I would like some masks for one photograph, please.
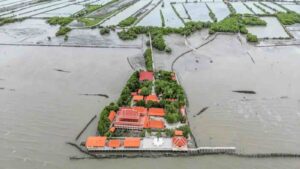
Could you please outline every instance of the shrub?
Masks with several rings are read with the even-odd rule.
[[[137,17],[133,17],[131,16],[121,21],[118,25],[121,27],[126,27],[132,25],[135,21],[136,23]]]
[[[127,82],[121,93],[121,94],[117,102],[119,106],[129,106],[132,98],[131,93],[132,92],[134,92],[138,90],[140,86],[140,84],[138,76],[138,72],[137,71],[133,73]]]
[[[246,39],[247,37],[247,41],[250,42],[258,42],[258,40],[257,36],[250,33],[248,33]]]
[[[216,23],[213,23],[210,29],[215,32],[232,32],[236,33],[239,32],[240,28],[239,25],[239,16],[231,16],[233,17],[228,17],[221,21]]]
[[[183,131],[183,136],[187,138],[188,138],[188,136],[191,132],[190,127],[188,125],[184,125],[184,126],[179,127],[176,129]]]
[[[58,31],[56,32],[56,36],[61,36],[65,35],[72,30],[70,29],[72,28],[66,27],[60,27]]]
[[[98,131],[101,136],[102,134],[102,136],[107,134],[109,129],[110,123],[109,119],[108,118],[110,111],[116,111],[120,108],[114,103],[109,103],[111,104],[107,106],[101,111],[100,116],[100,118],[98,124]]]
[[[147,48],[145,52],[144,53],[145,63],[147,72],[148,71],[153,71],[153,66],[152,53],[150,48]]]
[[[100,34],[102,35],[109,34],[110,33],[110,29],[107,27],[102,28],[100,30]]]
[[[268,24],[263,20],[258,17],[254,16],[244,16],[242,19],[242,23],[246,25],[250,25],[252,26],[256,25],[260,25],[264,26]]]
[[[51,25],[56,25],[65,26],[72,22],[73,20],[73,18],[69,17],[51,17],[53,18],[49,18],[47,21],[47,23],[49,23]]]
[[[0,18],[0,26],[7,24],[12,23],[19,21],[23,21],[25,19],[23,18],[18,18],[20,19],[14,18]]]
[[[75,14],[74,13],[74,17],[81,17],[90,13],[101,8],[103,6],[101,5],[92,5],[88,4],[90,5],[86,5],[86,8],[82,10]]]
[[[285,25],[291,25],[296,23],[300,23],[300,14],[299,14],[295,12],[288,12],[286,13],[282,12],[278,12],[276,15],[280,22]]]

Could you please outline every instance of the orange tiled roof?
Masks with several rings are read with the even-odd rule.
[[[112,127],[108,130],[112,133],[114,132],[116,128],[114,127]]]
[[[151,81],[155,78],[154,77],[153,72],[143,71],[142,70],[139,74],[139,80],[142,81],[146,80]]]
[[[157,96],[155,95],[150,95],[145,97],[145,101],[148,101],[159,102],[159,100]]]
[[[136,111],[140,114],[142,115],[146,115],[147,113],[147,108],[140,106],[136,106],[131,108]]]
[[[93,147],[95,148],[98,147],[103,147],[105,146],[106,138],[107,137],[97,136],[91,136],[87,138],[86,142],[85,146],[86,144],[86,147],[91,147],[89,148]]]
[[[161,117],[165,115],[165,112],[163,108],[149,108],[148,115],[151,116],[160,116]]]
[[[175,130],[174,134],[176,135],[174,136],[182,136],[183,135],[183,131],[179,130]]]
[[[133,101],[139,101],[143,100],[144,97],[140,95],[136,95],[134,96],[133,97]]]
[[[124,143],[124,147],[127,148],[136,148],[140,147],[141,139],[137,137],[136,138],[134,137],[127,137],[126,139],[125,137]]]
[[[148,124],[148,128],[155,129],[164,129],[165,128],[164,123],[163,121],[159,120],[149,120]]]
[[[172,141],[175,146],[178,147],[182,147],[186,145],[187,143],[187,139],[186,138],[181,136],[176,136],[178,137],[173,137]]]
[[[108,119],[112,122],[114,120],[116,113],[117,112],[111,111],[109,114]]]
[[[112,148],[116,148],[121,146],[121,141],[119,140],[109,140],[108,145],[108,146]]]

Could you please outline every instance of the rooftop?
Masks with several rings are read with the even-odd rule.
[[[87,138],[86,143],[87,144],[85,144],[87,148],[98,147],[104,147],[105,145],[106,139],[107,139],[106,137],[98,136],[91,136]]]
[[[142,81],[146,80],[151,81],[155,78],[154,77],[153,72],[143,71],[142,70],[139,74],[139,80]]]
[[[127,148],[136,148],[140,147],[141,141],[141,139],[137,137],[127,137],[126,139],[125,137],[124,143],[124,147]]]
[[[158,116],[162,117],[165,116],[165,112],[163,108],[149,108],[148,115],[151,116]]]

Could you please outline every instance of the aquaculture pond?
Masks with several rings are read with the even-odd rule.
[[[205,3],[184,3],[185,8],[187,9],[188,13],[191,17],[192,20],[195,21],[201,21],[205,22],[207,21],[211,21],[211,19],[209,15],[209,11],[208,8],[207,8]]]
[[[248,26],[247,28],[249,32],[255,35],[259,38],[285,38],[289,37],[289,36],[280,23],[276,17],[259,17],[262,19],[266,21],[267,23],[267,25],[265,26]]]
[[[151,0],[142,0],[144,1],[139,1],[132,5],[116,15],[112,17],[103,23],[101,24],[104,26],[112,25],[116,25],[123,20],[130,16],[131,16],[140,10],[145,6],[151,2]]]
[[[243,2],[253,10],[255,14],[265,14],[265,12],[260,9],[256,6],[254,4],[258,5],[257,4],[257,2]]]
[[[290,4],[284,4],[283,6],[287,8],[300,14],[300,5]]]
[[[252,12],[241,2],[230,2],[236,11],[237,13],[242,14],[252,14]]]
[[[270,6],[270,7],[275,9],[280,12],[286,12],[286,10],[281,7],[277,5],[272,2],[263,2],[261,3],[268,5],[266,6]]]
[[[180,16],[184,21],[189,21],[188,17],[189,19],[189,17],[186,11],[185,10],[184,5],[183,7],[183,3],[177,3],[172,5],[174,6],[174,7]]]
[[[140,26],[162,26],[162,23],[160,13],[161,7],[161,3],[157,6],[148,14],[136,25]]]
[[[170,3],[164,3],[164,4],[161,8],[161,9],[163,16],[165,24],[165,26],[170,27],[180,27],[184,26],[184,25],[178,16],[177,16]]]
[[[62,8],[55,10],[51,11],[37,15],[33,16],[36,17],[52,17],[56,16],[63,17],[68,17],[81,10],[85,8],[83,5],[71,5],[64,8]]]
[[[22,10],[16,10],[11,13],[8,14],[3,17],[15,17],[13,16],[20,17],[29,16],[40,13],[55,9],[60,7],[64,7],[66,5],[71,3],[67,0],[60,0],[62,1],[57,1],[46,3],[40,4],[42,5],[33,6],[29,8],[26,8]]]
[[[271,14],[273,14],[277,11],[275,11],[259,3],[256,3],[256,4],[266,11]]]
[[[217,18],[219,22],[220,21],[222,20],[230,14],[230,12],[227,6],[227,5],[222,2],[216,2],[212,3],[207,3],[207,4],[211,9]]]

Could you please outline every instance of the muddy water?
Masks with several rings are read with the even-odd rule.
[[[295,153],[300,152],[299,146],[300,132],[300,93],[299,89],[300,83],[300,72],[297,67],[300,63],[300,48],[296,46],[292,47],[258,48],[244,44],[242,45],[235,36],[219,36],[215,41],[197,51],[201,54],[192,53],[182,58],[176,63],[175,68],[179,73],[190,102],[190,116],[191,126],[198,141],[198,145],[207,145],[217,146],[221,145],[232,146],[236,146],[239,152],[247,153],[264,152],[291,152]],[[258,94],[251,95],[231,92],[235,90],[247,90],[254,91]],[[197,117],[192,116],[208,105],[209,109]],[[214,63],[210,63],[204,56],[210,56]],[[251,58],[247,53],[251,54]]]
[[[210,168],[215,169],[220,168],[229,169],[233,168],[256,169],[280,169],[284,168],[295,169],[299,168],[300,163],[299,159],[250,159],[225,156],[208,156],[184,158],[136,159],[102,160],[89,160],[69,161],[69,156],[84,156],[64,143],[68,141],[72,141],[85,124],[107,104],[117,98],[121,90],[132,71],[127,62],[127,57],[141,55],[140,50],[134,49],[105,49],[57,47],[28,47],[0,46],[0,89],[0,126],[0,169],[30,169],[34,168],[59,169],[105,168],[110,169],[122,168],[131,169],[190,168],[188,169]],[[299,49],[295,47],[285,48],[255,48],[247,46],[240,46],[240,42],[231,36],[222,36],[211,44],[198,50],[212,57],[215,62],[209,63],[200,56],[189,55],[179,60],[176,65],[176,69],[184,83],[190,102],[192,115],[205,106],[209,106],[208,110],[199,116],[194,118],[190,117],[193,130],[200,145],[236,145],[241,152],[265,152],[274,151],[299,152],[299,91],[299,72],[296,68],[299,63]],[[173,36],[166,39],[171,45],[184,46],[183,38]],[[254,90],[258,93],[252,96],[234,93],[230,91],[243,89]],[[188,41],[196,43],[196,39],[205,40],[206,33],[195,33]],[[109,100],[101,97],[79,95],[84,93],[93,94],[103,93],[110,95]],[[94,122],[83,136],[95,133],[96,122]],[[173,49],[173,55],[189,48]],[[246,49],[251,53],[255,63],[245,54]],[[199,64],[194,64],[196,57]],[[56,71],[57,68],[66,72]],[[224,56],[224,50],[228,55]]]

